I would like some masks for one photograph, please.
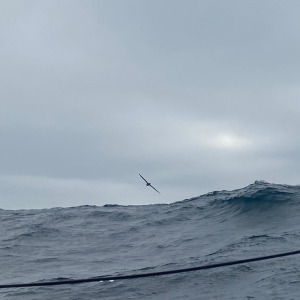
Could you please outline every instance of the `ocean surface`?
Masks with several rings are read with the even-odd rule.
[[[300,186],[289,186],[258,181],[246,187],[232,191],[220,191],[170,204],[135,206],[106,205],[102,207],[88,206],[34,210],[0,210],[0,284],[36,282],[83,278],[106,275],[122,275],[151,272],[184,268],[299,250],[300,246]],[[59,286],[0,289],[0,299],[160,299],[300,299],[300,255],[299,255],[193,272],[110,282],[98,282]]]

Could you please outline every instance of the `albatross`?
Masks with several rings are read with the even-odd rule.
[[[160,193],[157,189],[152,186],[151,183],[150,183],[140,174],[138,175],[146,182],[146,186],[150,186],[152,188],[157,192]]]

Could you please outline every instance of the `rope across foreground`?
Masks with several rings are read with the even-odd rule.
[[[0,285],[0,289],[11,288],[34,287],[50,286],[59,285],[77,284],[93,282],[122,280],[131,279],[159,276],[174,274],[203,270],[223,267],[259,261],[272,259],[300,254],[300,249],[295,251],[282,253],[271,255],[251,258],[220,263],[213,264],[195,267],[185,268],[170,270],[156,272],[144,273],[131,274],[127,275],[113,276],[100,276],[88,278],[80,279],[57,280],[55,281],[46,281],[26,283],[4,284]]]

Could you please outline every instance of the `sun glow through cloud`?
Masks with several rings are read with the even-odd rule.
[[[203,123],[204,124],[197,124],[189,125],[189,137],[192,142],[198,147],[205,148],[210,148],[230,150],[242,150],[249,149],[253,146],[254,142],[250,137],[246,136],[242,136],[230,130],[226,131],[222,131],[211,124],[207,124]]]
[[[217,135],[217,136],[213,138],[213,143],[215,147],[219,148],[237,150],[248,148],[252,145],[252,141],[250,139],[243,137],[241,137],[231,133],[222,133]]]

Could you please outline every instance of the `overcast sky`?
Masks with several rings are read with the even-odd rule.
[[[257,180],[295,185],[300,184],[300,141],[299,137],[300,119],[300,2],[296,0],[226,0],[189,0],[185,1],[169,0],[63,0],[1,0],[0,8],[0,208],[9,209],[86,205],[170,203],[217,190],[229,190],[243,187]],[[139,173],[149,180],[162,194],[146,187]]]

